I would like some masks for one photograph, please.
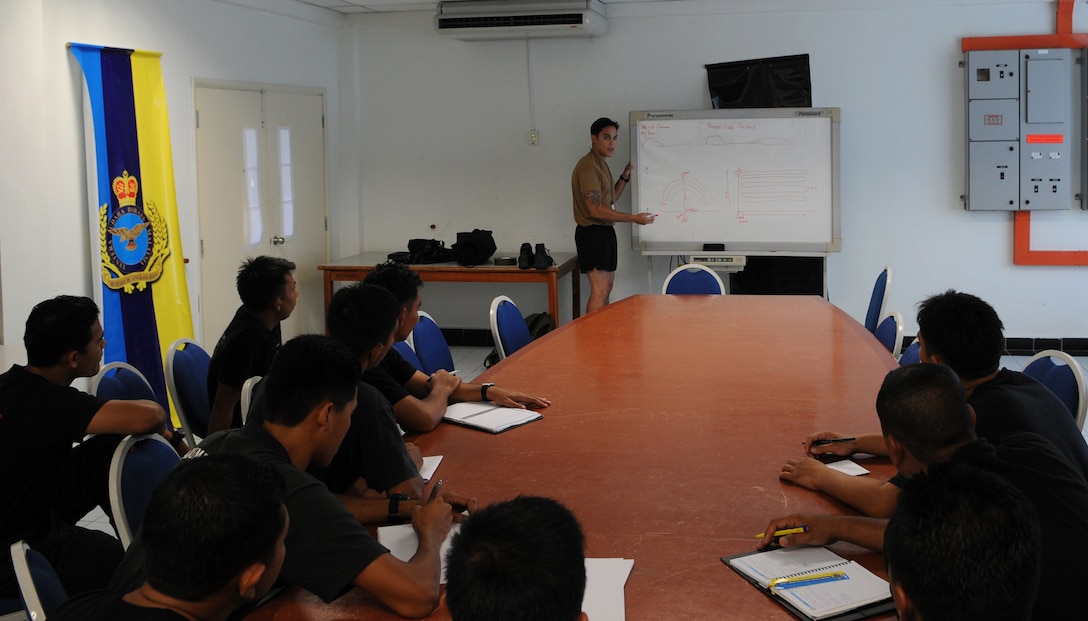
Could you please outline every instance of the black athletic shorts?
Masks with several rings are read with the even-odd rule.
[[[603,271],[612,272],[616,270],[618,256],[617,237],[613,226],[602,225],[580,226],[576,227],[575,239],[580,271],[584,273],[598,269]]]

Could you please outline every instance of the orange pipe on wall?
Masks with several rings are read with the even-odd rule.
[[[1056,19],[1056,34],[1050,35],[1001,36],[991,37],[966,37],[962,39],[961,48],[963,52],[985,50],[999,50],[1041,48],[1070,48],[1075,49],[1088,47],[1088,34],[1072,34],[1074,0],[1059,0]],[[1050,251],[1032,250],[1030,246],[1031,236],[1031,211],[1019,211],[1014,214],[1014,265],[1062,265],[1081,266],[1088,265],[1088,251]]]

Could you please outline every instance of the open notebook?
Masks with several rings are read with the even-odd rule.
[[[498,433],[523,424],[542,418],[541,414],[533,410],[516,408],[501,407],[489,402],[463,402],[449,405],[444,416],[444,420],[494,433]]]
[[[817,620],[830,619],[842,620],[859,619],[894,610],[888,583],[853,561],[846,560],[828,549],[820,547],[795,547],[721,558],[725,563],[799,617]],[[826,577],[806,581],[806,577],[811,577]]]

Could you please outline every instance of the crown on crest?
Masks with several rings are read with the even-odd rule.
[[[133,177],[125,170],[120,177],[114,178],[112,185],[113,191],[117,197],[121,207],[136,205],[136,199],[139,185],[137,179]]]

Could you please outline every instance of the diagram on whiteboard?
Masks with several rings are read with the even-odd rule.
[[[797,242],[825,243],[831,241],[831,124],[826,118],[794,118],[698,119],[654,119],[638,121],[637,168],[637,209],[659,214],[654,224],[639,228],[641,239],[650,241]]]

